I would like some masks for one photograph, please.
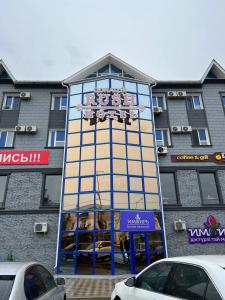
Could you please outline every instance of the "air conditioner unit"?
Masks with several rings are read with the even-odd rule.
[[[174,230],[177,231],[182,231],[186,230],[186,222],[185,221],[177,220],[179,221],[174,221]]]
[[[182,131],[183,133],[187,133],[192,132],[192,127],[190,126],[182,126]]]
[[[162,108],[160,107],[153,107],[153,110],[154,114],[158,114],[162,113]]]
[[[167,97],[170,98],[179,98],[186,97],[187,93],[186,95],[186,91],[168,91],[167,93]]]
[[[14,131],[14,132],[21,133],[25,133],[26,131],[26,126],[22,126],[19,125],[15,126]]]
[[[171,128],[171,132],[174,133],[180,133],[182,128],[181,126],[172,126]]]
[[[157,153],[160,155],[167,154],[168,152],[167,147],[163,146],[165,147],[157,147]]]
[[[47,233],[48,229],[47,223],[42,222],[40,223],[35,222],[34,225],[34,232],[37,233]]]
[[[20,94],[20,98],[24,100],[27,100],[31,98],[31,93],[29,92],[21,92]]]
[[[36,133],[37,131],[37,126],[33,126],[30,125],[26,126],[26,132],[29,133]]]

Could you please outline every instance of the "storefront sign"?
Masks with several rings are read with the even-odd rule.
[[[39,165],[48,164],[49,162],[49,150],[43,150],[39,151],[33,150],[31,151],[0,151],[0,165]]]
[[[204,224],[204,228],[189,228],[187,229],[189,237],[189,243],[192,244],[198,244],[217,243],[225,243],[225,227],[221,227],[220,223],[219,223],[213,215],[210,215]]]
[[[213,154],[187,154],[171,155],[171,161],[174,162],[208,162],[221,163],[225,163],[225,153],[221,152],[217,152]]]
[[[84,95],[84,104],[77,105],[77,110],[83,112],[83,118],[88,119],[99,118],[97,119],[103,120],[107,117],[111,119],[124,119],[128,118],[132,119],[136,119],[138,115],[137,114],[138,111],[144,111],[145,106],[141,105],[137,106],[137,102],[135,94],[128,94],[125,88],[118,89],[108,88],[103,89],[95,89],[93,93]]]
[[[120,230],[123,231],[154,231],[155,229],[155,217],[154,212],[140,211],[141,212],[129,211],[121,211],[120,214]]]

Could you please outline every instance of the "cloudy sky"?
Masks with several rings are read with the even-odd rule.
[[[24,80],[60,80],[65,78],[110,52],[155,78],[163,80],[170,79],[200,79],[213,57],[225,68],[225,0],[115,0],[111,1],[101,0],[0,0],[1,7],[0,28],[0,55],[16,78]]]

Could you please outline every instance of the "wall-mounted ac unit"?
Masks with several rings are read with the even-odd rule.
[[[192,132],[192,127],[190,126],[182,126],[182,131],[183,133],[187,133]]]
[[[15,126],[14,131],[14,132],[19,133],[25,133],[26,131],[26,126],[22,126],[19,125]]]
[[[165,147],[160,146],[162,147],[157,147],[157,152],[159,155],[163,155],[168,153],[167,147],[163,146]]]
[[[170,98],[182,98],[187,96],[186,91],[168,91],[167,93],[167,97]]]
[[[41,222],[39,223],[35,222],[34,225],[34,232],[37,233],[47,233],[48,229],[47,223]]]
[[[33,126],[29,125],[27,126],[26,127],[26,133],[36,133],[37,131],[37,126]]]
[[[186,230],[186,222],[185,221],[177,220],[179,221],[174,221],[174,230],[177,231],[182,231]]]
[[[171,132],[174,133],[180,133],[182,129],[182,127],[180,126],[171,126]]]
[[[29,92],[21,92],[20,94],[20,98],[23,100],[29,100],[31,97],[31,93]]]
[[[154,114],[158,114],[162,113],[162,108],[160,107],[153,107],[153,110]]]

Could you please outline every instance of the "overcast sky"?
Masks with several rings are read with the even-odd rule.
[[[200,79],[210,62],[214,57],[225,69],[225,0],[107,0],[0,0],[1,7],[0,22],[0,56],[17,79],[26,80],[60,80],[65,78],[110,52],[154,78],[163,80],[186,79]]]

